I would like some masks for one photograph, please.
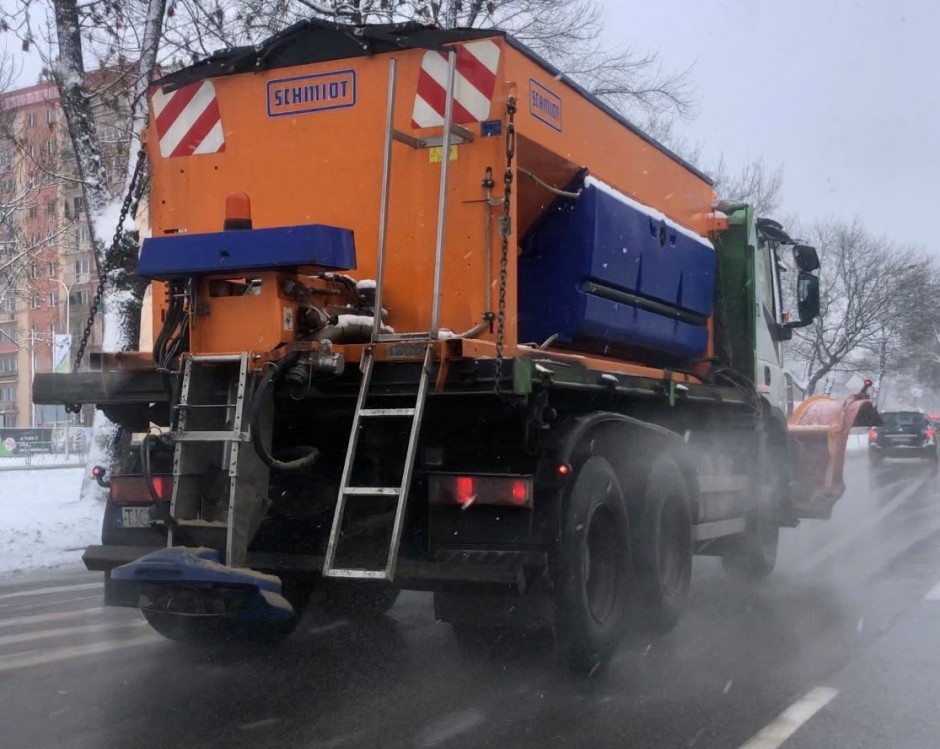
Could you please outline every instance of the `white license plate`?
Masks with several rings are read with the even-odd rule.
[[[150,512],[150,507],[125,507],[121,509],[121,524],[123,527],[140,528],[149,526],[151,521]]]

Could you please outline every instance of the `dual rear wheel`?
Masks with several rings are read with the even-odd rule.
[[[667,632],[675,626],[690,586],[692,550],[691,509],[687,486],[675,460],[665,457],[658,460],[650,472],[639,508],[631,517],[621,484],[608,459],[594,455],[583,464],[570,490],[559,552],[556,603],[556,648],[560,660],[578,669],[593,669],[608,660],[631,622],[656,632]]]

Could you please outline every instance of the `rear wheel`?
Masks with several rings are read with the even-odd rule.
[[[766,579],[774,569],[777,556],[780,526],[779,519],[779,501],[785,490],[786,480],[781,472],[782,464],[771,451],[760,450],[759,469],[754,480],[755,485],[756,503],[747,516],[745,531],[736,541],[729,552],[721,558],[724,569],[734,575],[756,581]]]
[[[621,486],[613,469],[606,459],[596,456],[588,459],[580,469],[569,494],[558,556],[558,578],[555,627],[556,651],[560,660],[577,669],[592,669],[605,662],[613,652],[623,631],[630,579],[629,522]]]
[[[869,450],[868,455],[869,465],[875,467],[881,466],[883,462],[883,456],[880,451]]]
[[[759,581],[767,578],[775,568],[779,538],[779,527],[774,506],[770,501],[762,497],[757,508],[747,519],[746,529],[732,551],[722,557],[722,563],[725,570],[734,575],[748,579]]]
[[[674,628],[684,607],[690,583],[693,551],[691,513],[688,488],[676,461],[666,456],[655,463],[648,477],[635,540],[637,578],[640,596],[639,607],[642,627],[655,632],[664,633]]]

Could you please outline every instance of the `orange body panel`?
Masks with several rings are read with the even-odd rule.
[[[356,236],[357,268],[349,273],[358,280],[376,277],[384,132],[390,59],[399,61],[394,128],[420,137],[440,135],[441,129],[413,130],[411,118],[424,49],[406,49],[392,53],[213,78],[225,141],[224,151],[214,154],[162,157],[153,120],[147,140],[153,165],[152,222],[154,235],[219,231],[223,225],[226,196],[237,191],[249,195],[254,228],[319,223],[351,228]],[[509,95],[518,97],[517,125],[519,144],[515,165],[559,186],[581,167],[638,200],[707,236],[711,185],[631,131],[499,37],[493,37],[502,50],[489,118],[503,121],[501,135],[483,138],[479,121],[467,126],[475,139],[455,147],[451,163],[441,307],[441,326],[460,333],[480,323],[485,312],[495,312],[499,273],[498,207],[487,222],[482,182],[489,167],[495,179],[493,198],[501,199],[506,158],[506,102]],[[388,217],[388,247],[383,302],[396,331],[427,331],[430,325],[441,152],[394,142]],[[257,349],[256,340],[283,333],[281,310],[262,308],[239,297],[225,313],[224,326],[214,309],[193,342],[202,352]],[[299,76],[331,74],[352,81],[354,72],[355,97],[348,96],[339,108],[269,116],[268,82]],[[517,171],[514,186],[506,303],[506,345],[516,344],[516,239],[553,196]],[[531,103],[535,85],[548,89],[560,108],[546,113]],[[160,327],[164,294],[155,294],[154,325]],[[485,232],[488,223],[493,247],[488,268],[485,262]],[[489,310],[484,299],[487,284],[493,295]],[[486,328],[480,338],[493,341],[495,336]],[[255,317],[271,314],[263,324]]]

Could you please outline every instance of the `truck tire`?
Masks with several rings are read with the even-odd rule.
[[[662,634],[669,632],[675,627],[685,604],[690,583],[693,551],[691,508],[688,487],[678,465],[672,458],[663,457],[654,464],[648,477],[634,537],[635,563],[637,578],[639,623],[644,630]]]
[[[593,670],[610,658],[622,634],[625,622],[630,582],[630,525],[621,485],[610,463],[602,457],[593,456],[582,465],[575,478],[568,497],[557,555],[557,584],[555,602],[555,634],[556,654],[560,661],[578,670]]]
[[[335,619],[350,619],[356,621],[364,621],[376,619],[388,612],[398,598],[399,590],[389,585],[381,585],[366,583],[356,583],[325,581],[317,591],[315,599],[321,610],[329,617]]]
[[[745,531],[722,559],[723,569],[734,576],[753,581],[762,581],[770,575],[775,566],[779,541],[778,498],[784,490],[782,480],[777,471],[765,471],[759,479],[757,491],[757,505],[747,517]]]
[[[234,620],[218,617],[191,616],[161,611],[143,609],[142,612],[149,625],[164,638],[189,645],[207,649],[222,648],[245,645],[277,645],[290,635],[300,618],[266,623]]]

